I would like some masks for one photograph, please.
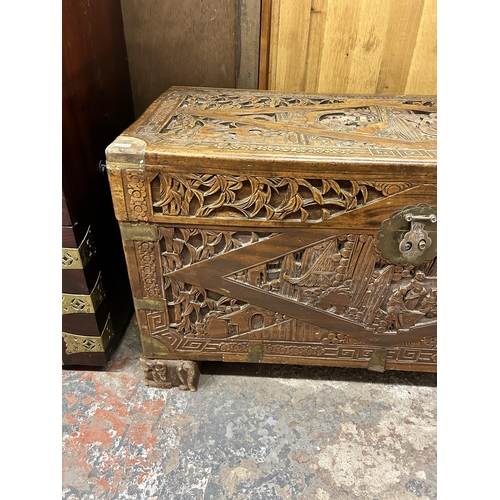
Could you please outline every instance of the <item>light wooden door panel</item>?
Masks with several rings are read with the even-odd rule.
[[[409,94],[437,94],[437,55],[436,28],[437,9],[436,0],[272,0],[271,13],[268,88],[272,90],[291,91],[346,93]]]

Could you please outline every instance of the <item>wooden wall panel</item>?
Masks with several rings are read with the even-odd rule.
[[[436,0],[272,0],[270,39],[268,86],[269,90],[347,93],[402,94],[406,93],[437,94],[437,60],[436,25],[437,9]]]
[[[425,1],[415,47],[405,89],[405,94],[418,93],[432,93],[437,94],[437,66],[436,62],[437,56],[437,26],[436,1]],[[431,60],[434,64],[429,64]]]
[[[258,67],[260,16],[260,0],[147,0],[121,0],[135,112],[137,118],[149,104],[172,85],[179,85],[238,88],[258,88]]]
[[[250,89],[254,89],[258,88],[259,68],[259,52],[260,30],[261,6],[261,0],[238,0],[238,15],[236,28],[237,42],[237,69],[236,88]]]
[[[268,88],[269,64],[270,33],[271,21],[271,0],[261,0],[260,35],[259,58],[258,88],[264,90]]]

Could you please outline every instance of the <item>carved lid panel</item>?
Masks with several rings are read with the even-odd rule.
[[[435,167],[437,160],[436,142],[437,132],[437,100],[434,96],[341,95],[293,93],[232,89],[173,87],[155,101],[143,115],[124,132],[123,136],[133,137],[145,142],[145,163],[151,165],[166,164],[166,157],[175,166],[191,157],[216,158],[221,162],[247,158],[253,161],[258,158],[296,163],[325,161],[337,163],[365,163],[413,165]]]

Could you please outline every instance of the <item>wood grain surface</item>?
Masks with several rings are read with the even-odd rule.
[[[199,86],[257,88],[258,71],[260,0],[185,0],[181,2],[174,0],[121,0],[135,112],[137,118],[149,104],[172,85],[195,85]]]
[[[262,90],[268,89],[269,65],[270,36],[271,24],[271,12],[272,0],[261,0],[261,11],[260,34],[259,61],[259,77],[258,88]]]
[[[437,13],[436,0],[309,0],[273,0],[270,39],[268,89],[273,90],[290,91],[395,94],[437,94],[437,56],[436,23]]]

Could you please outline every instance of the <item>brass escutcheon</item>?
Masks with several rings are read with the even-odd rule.
[[[423,203],[415,206],[409,206],[402,210],[393,213],[390,218],[383,221],[381,225],[381,229],[377,235],[378,240],[377,247],[381,252],[382,257],[394,264],[409,265],[418,265],[437,256],[437,208]]]

